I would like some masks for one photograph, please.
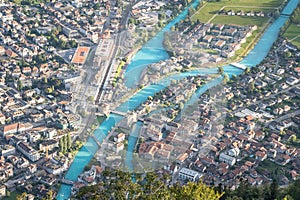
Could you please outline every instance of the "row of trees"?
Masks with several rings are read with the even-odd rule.
[[[62,28],[63,27],[59,26],[58,27],[54,29],[49,33],[46,34],[46,37],[49,42],[52,46],[54,46],[58,48],[65,49],[73,48],[77,47],[77,44],[75,40],[70,40],[68,41],[60,39],[58,37],[59,34],[62,34]]]
[[[103,175],[106,177],[111,176],[118,177],[115,179],[111,179],[108,181],[104,180],[96,185],[81,188],[75,199],[100,199],[104,200],[109,199],[147,199],[152,200],[163,199],[168,200],[183,199],[194,200],[199,199],[212,200],[216,200],[220,199],[223,194],[206,185],[202,183],[197,183],[191,182],[186,185],[177,184],[173,186],[169,187],[167,183],[170,177],[164,176],[163,178],[159,178],[155,173],[151,172],[146,174],[144,177],[140,175],[132,175],[132,174],[120,171],[105,171]],[[132,181],[133,177],[136,181],[134,182]]]
[[[217,188],[216,188],[219,192],[223,192],[224,194],[221,198],[221,200],[242,200],[247,199],[268,200],[284,199],[287,200],[295,200],[299,199],[300,195],[300,180],[296,181],[285,188],[279,188],[278,184],[276,180],[274,180],[271,184],[260,186],[252,186],[247,183],[244,183],[240,185],[240,187],[233,191],[226,189],[228,188],[222,189],[222,185]]]
[[[288,19],[282,27],[280,33],[281,36],[287,29],[290,25],[291,23],[295,23],[296,24],[300,23],[300,16],[299,18],[300,12],[300,6],[298,6],[294,11],[290,18]]]
[[[63,137],[60,138],[59,142],[59,146],[60,152],[64,153],[62,154],[66,154],[66,152],[70,150],[72,145],[72,142],[71,137],[69,132],[68,134],[63,136]]]
[[[170,180],[169,176],[165,175],[162,177],[158,177],[153,171],[146,174],[136,174],[134,175],[126,172],[110,170],[103,171],[103,180],[96,185],[81,188],[75,199],[154,199],[169,199],[208,200],[249,200],[253,199],[264,200],[274,200],[278,199],[293,200],[299,199],[300,195],[300,180],[294,182],[287,187],[283,188],[280,188],[276,180],[269,184],[261,186],[252,186],[247,182],[242,184],[235,190],[231,190],[221,184],[217,187],[213,187],[207,186],[201,182],[197,183],[193,182],[189,182],[185,185],[179,184],[168,186]],[[105,179],[108,177],[117,177],[114,179]]]

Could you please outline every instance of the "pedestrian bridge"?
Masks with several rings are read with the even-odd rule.
[[[117,111],[115,110],[110,112],[113,114],[119,115],[124,117],[128,115],[127,114],[126,112]]]
[[[230,65],[240,69],[244,70],[248,67],[244,65],[239,63],[231,63]]]
[[[93,135],[91,135],[91,138],[97,143],[98,147],[101,147],[101,144],[97,138]],[[92,134],[93,134],[93,133],[92,132]]]
[[[69,185],[73,185],[74,183],[75,182],[67,179],[65,179],[64,178],[60,181],[64,184]]]

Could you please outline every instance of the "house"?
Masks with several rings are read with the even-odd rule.
[[[0,56],[3,56],[5,53],[5,48],[2,46],[0,46]]]
[[[159,131],[154,130],[150,129],[147,129],[147,133],[151,139],[151,140],[156,141],[160,141],[162,139],[162,135],[164,135]]]
[[[289,77],[288,79],[287,77],[286,83],[290,85],[294,85],[298,83],[299,81],[300,80],[294,77]]]
[[[184,180],[195,181],[199,180],[200,176],[200,174],[198,172],[184,167],[185,168],[183,168],[179,171],[179,175],[178,175],[180,179]]]
[[[114,137],[114,141],[118,143],[123,142],[125,139],[125,134],[123,133],[119,133],[118,135]]]
[[[40,154],[34,149],[28,145],[26,143],[22,142],[19,141],[16,146],[19,151],[23,154],[30,160],[33,162],[34,162],[40,159]]]
[[[56,140],[51,139],[49,140],[43,140],[39,145],[39,150],[45,152],[50,151],[57,147],[58,147],[58,141]]]
[[[3,145],[0,145],[0,156],[2,156],[7,157],[7,156],[15,154],[15,147],[11,145],[7,144]]]
[[[6,196],[6,186],[4,184],[0,186],[0,198],[2,198]]]
[[[188,157],[188,154],[186,153],[184,153],[180,155],[177,157],[177,162],[178,164],[182,164]]]
[[[255,154],[255,158],[260,161],[264,161],[267,157],[267,153],[263,151],[257,151]]]
[[[116,143],[115,145],[115,149],[116,153],[117,153],[122,150],[124,149],[124,143]]]
[[[221,154],[220,152],[219,160],[222,162],[224,162],[232,166],[236,163],[237,159],[236,161],[236,158],[228,155],[223,152]]]
[[[221,49],[225,46],[226,42],[227,41],[222,40],[218,40],[220,41],[217,41],[214,45],[215,48]]]
[[[3,127],[1,133],[2,131],[2,136],[4,137],[9,134],[13,134],[18,132],[18,123],[14,123],[14,124],[7,125]]]
[[[63,33],[69,38],[75,38],[73,37],[79,36],[79,34],[77,30],[69,28],[70,27],[63,27]]]
[[[210,43],[212,41],[213,37],[214,36],[208,35],[207,35],[203,38],[203,42]]]

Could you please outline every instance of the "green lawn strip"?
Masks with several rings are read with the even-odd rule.
[[[234,56],[229,59],[231,60],[235,60],[242,57],[246,55],[248,51],[251,47],[251,45],[250,45],[258,34],[261,32],[261,28],[256,29],[258,30],[253,31],[252,35],[245,40],[247,41],[243,44],[242,44],[240,49],[236,51]]]
[[[113,86],[115,86],[117,81],[118,81],[119,76],[120,77],[122,70],[126,63],[125,61],[121,60],[117,68],[115,76],[113,83]]]

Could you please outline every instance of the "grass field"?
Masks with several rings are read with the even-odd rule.
[[[300,26],[295,24],[291,24],[288,28],[284,34],[285,37],[289,40],[290,40],[298,36],[299,36],[299,37],[293,40],[292,43],[298,47],[299,49],[300,47]]]
[[[11,193],[10,196],[5,197],[2,199],[7,200],[16,200],[17,198],[16,197],[21,194],[20,192],[16,191],[15,191]]]
[[[202,22],[206,23],[208,21],[220,10],[225,6],[225,10],[231,9],[238,10],[243,10],[248,11],[252,9],[248,7],[249,7],[253,7],[253,11],[262,10],[260,11],[269,12],[273,7],[275,8],[279,7],[283,2],[285,0],[222,0],[219,2],[209,2],[203,5],[203,7],[197,12],[193,15],[192,20],[196,20],[198,19]],[[232,24],[243,25],[241,22],[242,20],[238,18],[234,19],[233,17]],[[249,21],[251,25],[257,23],[257,19],[253,18],[254,17],[249,18],[248,23]],[[264,8],[258,9],[258,7],[270,7],[268,8]],[[242,8],[243,6],[247,6],[247,7],[247,8]],[[220,21],[219,17],[215,17]],[[253,19],[253,23],[251,23],[251,19]],[[265,19],[261,21],[268,21]],[[237,20],[237,22],[234,21]],[[220,16],[223,17],[225,16]]]
[[[291,23],[289,27],[287,29],[284,34],[284,38],[285,36],[288,40],[295,39],[291,42],[295,45],[299,48],[300,48],[300,25],[294,24],[296,23]],[[300,15],[298,15],[297,21],[300,22]],[[299,36],[298,38],[294,39],[295,37]]]

